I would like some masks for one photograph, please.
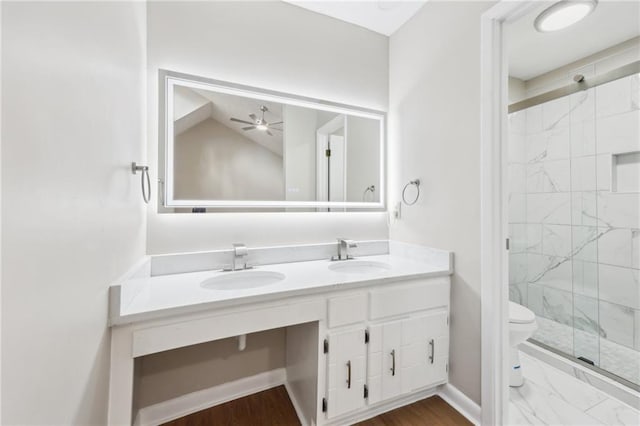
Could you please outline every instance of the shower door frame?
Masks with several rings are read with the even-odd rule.
[[[507,161],[508,123],[508,67],[503,28],[505,24],[517,19],[539,5],[535,0],[502,0],[481,16],[481,243],[481,277],[482,389],[482,425],[505,424],[508,417],[508,366],[509,353],[508,330],[508,209],[505,173]],[[581,90],[636,73],[639,65],[635,62],[583,83],[579,89],[574,85],[558,89],[515,104],[513,111],[533,102],[566,95],[573,91]],[[611,377],[606,371],[599,368],[589,368],[607,377]],[[551,351],[564,357],[572,358],[559,351]],[[622,380],[616,376],[617,383]]]
[[[506,169],[507,155],[508,70],[503,25],[519,18],[538,5],[534,0],[502,0],[481,16],[481,166],[481,378],[481,425],[506,424],[508,417],[508,368],[509,352],[508,329],[508,237],[507,193],[503,174]]]

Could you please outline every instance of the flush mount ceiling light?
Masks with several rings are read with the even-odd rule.
[[[554,4],[539,14],[534,21],[535,28],[540,32],[548,32],[557,31],[568,27],[580,21],[590,14],[595,8],[597,4],[597,0],[563,0]]]

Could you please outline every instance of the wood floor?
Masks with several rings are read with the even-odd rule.
[[[357,424],[359,426],[418,426],[422,425],[437,426],[462,426],[473,425],[468,420],[438,396],[434,396],[394,410]]]
[[[295,410],[283,385],[275,388],[222,404],[184,417],[165,424],[165,426],[293,426],[300,425]],[[435,396],[386,413],[358,424],[358,426],[444,426],[471,425],[471,423],[439,397]]]
[[[208,409],[197,412],[165,424],[172,426],[208,426],[212,425],[221,426],[285,426],[301,425],[284,386],[274,388],[231,401]]]

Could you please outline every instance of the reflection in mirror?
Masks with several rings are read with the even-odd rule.
[[[232,209],[263,208],[287,209],[302,208],[323,211],[348,208],[382,208],[384,114],[268,93],[238,89],[235,85],[210,84],[204,81],[173,78],[167,73],[164,100],[167,120],[165,130],[167,137],[160,145],[166,148],[165,207],[199,207]]]
[[[284,196],[284,185],[282,111],[281,105],[242,97],[175,85],[174,93],[174,198],[184,200],[282,200]],[[271,122],[281,123],[276,125]]]

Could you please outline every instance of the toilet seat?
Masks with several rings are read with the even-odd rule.
[[[523,306],[513,302],[509,301],[509,322],[517,324],[524,324],[533,323],[535,320],[535,314],[530,310]]]

